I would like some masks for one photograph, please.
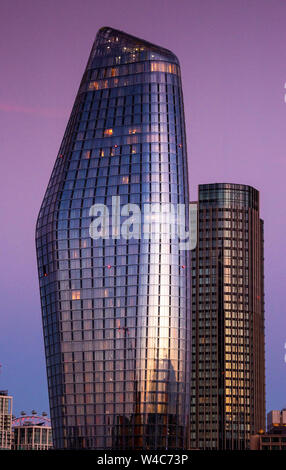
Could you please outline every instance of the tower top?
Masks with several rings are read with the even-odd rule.
[[[166,61],[179,65],[179,61],[174,53],[167,49],[151,43],[147,41],[124,32],[107,26],[106,26],[99,29],[96,36],[88,63],[88,68],[92,67],[93,60],[95,56],[98,58],[106,59],[117,56],[121,63],[128,62],[136,62],[142,60],[146,60],[150,59]]]
[[[206,205],[219,206],[232,205],[259,210],[259,191],[253,187],[248,185],[232,183],[212,183],[210,184],[200,184],[198,188],[198,198],[200,205]]]

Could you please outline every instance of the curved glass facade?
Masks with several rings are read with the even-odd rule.
[[[117,449],[166,449],[187,447],[189,412],[189,373],[190,335],[189,251],[179,250],[178,236],[167,241],[162,237],[123,238],[110,226],[103,237],[95,239],[90,236],[91,213],[97,215],[89,208],[100,203],[112,214],[114,198],[120,197],[120,205],[135,204],[141,208],[148,203],[189,205],[183,101],[179,62],[171,52],[107,27],[99,30],[91,52],[38,217],[36,235],[37,253],[53,439],[56,448]]]

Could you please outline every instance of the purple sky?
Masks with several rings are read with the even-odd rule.
[[[22,410],[48,411],[48,404],[34,238],[34,228],[37,215],[96,32],[102,26],[115,27],[170,49],[178,55],[181,64],[187,128],[191,197],[196,200],[197,184],[213,182],[233,182],[253,185],[261,191],[261,214],[265,221],[266,352],[267,410],[286,407],[286,365],[284,358],[286,337],[285,302],[285,253],[286,223],[285,218],[286,170],[285,155],[286,147],[284,87],[286,80],[286,0],[146,0],[142,1],[116,0],[10,0],[0,4],[0,47],[1,85],[0,90],[1,206],[0,337],[0,388],[7,388],[14,397],[14,411],[16,415]]]

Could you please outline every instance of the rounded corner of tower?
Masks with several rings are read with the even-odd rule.
[[[110,27],[108,26],[103,26],[99,28],[96,35],[104,33],[113,28]]]
[[[101,37],[105,37],[109,35],[109,34],[113,32],[113,33],[117,31],[117,30],[109,26],[103,26],[99,28],[96,34],[96,40]]]
[[[176,54],[175,54],[171,51],[170,51],[172,56],[174,57],[174,61],[176,62],[179,67],[180,68],[181,68],[179,59],[178,58]]]

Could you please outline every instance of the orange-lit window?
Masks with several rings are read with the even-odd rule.
[[[91,154],[90,150],[86,151],[85,151],[83,155],[85,159],[89,159]]]
[[[103,148],[100,152],[100,156],[103,157],[104,157],[105,153],[104,155],[104,151]]]
[[[151,63],[151,72],[159,71],[158,70],[157,68],[158,64],[159,63],[151,62]]]
[[[72,300],[80,300],[80,291],[73,291],[72,294]]]
[[[177,74],[177,70],[176,65],[160,61],[161,62],[151,62],[151,72],[166,72],[174,74]]]
[[[96,81],[92,82],[91,82],[89,86],[90,89],[93,89],[98,90],[99,88],[99,83]]]
[[[129,182],[129,176],[123,176],[122,179],[122,184],[128,184]]]
[[[113,132],[113,129],[105,129],[104,134],[105,138],[107,136],[112,136]]]
[[[118,69],[116,68],[112,68],[111,71],[111,76],[114,77],[114,76],[118,75]]]

